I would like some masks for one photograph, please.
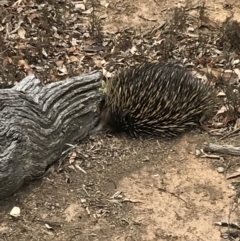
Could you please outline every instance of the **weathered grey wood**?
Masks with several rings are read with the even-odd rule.
[[[227,154],[236,156],[240,156],[240,147],[238,147],[230,145],[221,145],[210,143],[203,149],[206,152],[214,152],[223,154]]]
[[[24,79],[12,89],[8,89],[0,90],[0,199],[4,198],[16,192],[27,180],[31,180],[44,174],[47,166],[51,164],[59,158],[66,147],[66,143],[70,143],[85,136],[94,126],[97,120],[96,107],[102,96],[100,91],[101,83],[101,74],[95,71],[94,72],[43,86],[40,81],[33,76],[29,76]]]

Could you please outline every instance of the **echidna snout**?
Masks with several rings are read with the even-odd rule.
[[[212,93],[209,84],[204,84],[199,80],[195,78],[187,71],[184,68],[174,64],[154,63],[146,63],[137,66],[128,68],[122,71],[112,79],[106,83],[105,97],[100,118],[100,129],[104,126],[108,126],[111,130],[119,132],[124,132],[133,136],[158,136],[167,137],[175,136],[196,125],[201,117],[213,104]]]

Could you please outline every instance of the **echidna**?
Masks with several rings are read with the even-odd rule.
[[[148,62],[119,72],[113,79],[106,83],[105,97],[101,104],[101,111],[99,129],[107,126],[114,131],[127,133],[134,137],[143,136],[152,136],[169,137],[176,136],[191,127],[195,126],[207,110],[212,106],[213,102],[212,94],[210,90],[210,86],[193,77],[189,72],[179,65],[168,63],[150,63]]]

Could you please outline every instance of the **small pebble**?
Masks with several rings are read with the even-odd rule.
[[[195,154],[195,156],[200,157],[201,155],[201,151],[198,149],[196,149]]]
[[[13,207],[10,213],[10,216],[15,217],[15,218],[20,216],[20,208],[18,207]]]
[[[222,173],[226,170],[222,167],[218,167],[217,170],[219,173]]]

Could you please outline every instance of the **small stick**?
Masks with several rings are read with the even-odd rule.
[[[220,140],[222,140],[228,137],[233,134],[238,132],[239,130],[240,132],[240,128],[238,128],[234,130],[220,138]]]
[[[162,188],[158,188],[158,190],[164,192],[168,193],[173,196],[179,199],[185,203],[187,208],[189,208],[188,205],[188,204],[185,200],[173,193],[166,190],[167,189]]]

